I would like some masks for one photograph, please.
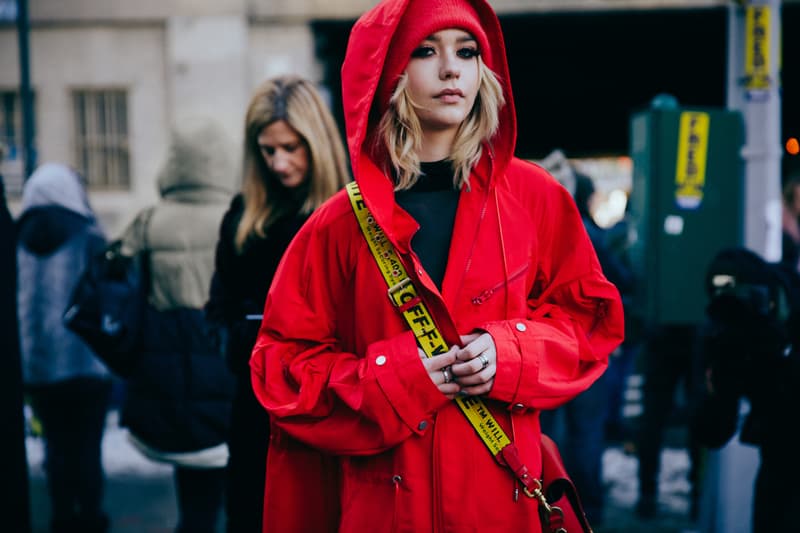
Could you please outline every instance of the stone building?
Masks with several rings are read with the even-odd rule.
[[[30,22],[30,74],[34,96],[36,160],[69,162],[84,173],[89,183],[92,199],[110,235],[118,232],[137,208],[155,199],[155,177],[165,157],[170,125],[197,114],[209,115],[218,120],[229,136],[234,149],[240,150],[244,110],[251,91],[262,79],[279,73],[294,72],[314,79],[327,90],[334,108],[338,98],[338,68],[349,25],[377,0],[29,0]],[[9,156],[1,168],[12,196],[21,186],[18,39],[14,21],[15,0],[0,0],[0,140],[9,146]],[[662,10],[713,10],[724,12],[725,0],[492,0],[501,19],[535,14]],[[505,39],[525,47],[523,30]],[[717,18],[724,24],[724,13]]]

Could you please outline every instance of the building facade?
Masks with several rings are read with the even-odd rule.
[[[155,179],[166,156],[170,127],[193,115],[207,115],[217,120],[230,138],[232,147],[240,147],[246,103],[252,90],[263,78],[290,71],[326,85],[326,59],[318,54],[321,43],[313,28],[318,21],[353,21],[377,0],[141,0],[132,3],[119,0],[29,0],[30,26],[30,75],[34,97],[36,161],[64,161],[82,171],[89,183],[92,200],[110,236],[119,232],[138,208],[156,199]],[[20,73],[17,29],[10,14],[15,0],[0,0],[0,63],[0,139],[9,147],[2,168],[11,197],[19,193],[22,181],[20,110],[18,92]],[[725,0],[493,0],[492,4],[501,16],[547,12],[713,8],[728,5]]]

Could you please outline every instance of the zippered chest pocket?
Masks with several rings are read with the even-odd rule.
[[[469,284],[476,289],[472,289],[469,296],[471,308],[485,316],[487,312],[498,318],[505,318],[504,310],[511,316],[523,316],[527,305],[526,275],[529,271],[529,265],[525,264],[510,272],[508,279],[499,280],[489,284],[484,282],[488,281],[483,277],[480,284]],[[500,315],[495,315],[495,312],[500,312]],[[504,309],[507,304],[509,309]]]

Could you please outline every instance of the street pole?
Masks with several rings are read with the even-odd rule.
[[[23,163],[23,176],[25,180],[32,174],[36,164],[33,138],[34,128],[34,115],[30,77],[30,62],[29,31],[30,27],[28,7],[28,0],[17,0],[18,4],[17,20],[20,73],[20,95],[22,118],[22,142],[24,158]]]
[[[779,261],[781,256],[781,102],[780,85],[781,29],[781,0],[740,0],[728,6],[728,77],[727,104],[729,109],[739,110],[744,118],[746,143],[742,151],[745,169],[745,246],[769,261]]]
[[[745,194],[744,207],[744,246],[773,263],[781,259],[781,140],[780,58],[781,0],[739,0],[728,4],[728,46],[727,107],[742,113],[745,131],[745,144],[741,153],[744,163]],[[717,531],[750,530],[752,526],[753,487],[759,463],[758,448],[741,444],[738,433],[722,449],[709,451],[705,459],[702,494],[708,505],[702,506],[700,521],[703,530]],[[740,416],[744,418],[751,407],[746,399],[741,406]]]

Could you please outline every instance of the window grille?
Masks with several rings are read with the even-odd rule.
[[[90,188],[99,189],[126,190],[130,188],[130,157],[128,133],[127,91],[118,89],[86,90],[73,90],[72,98],[74,113],[75,137],[75,162],[77,169],[83,173]]]

